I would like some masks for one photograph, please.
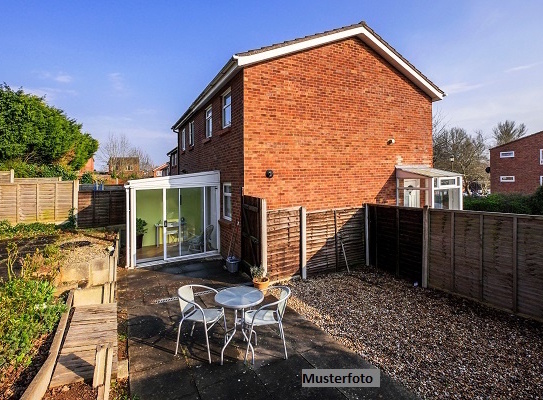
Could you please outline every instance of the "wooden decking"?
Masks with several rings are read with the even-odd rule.
[[[117,303],[75,307],[70,323],[67,334],[63,343],[50,385],[52,387],[83,381],[91,382],[93,378],[96,352],[97,345],[102,344],[112,343],[114,348],[113,365],[112,372],[115,377],[117,369]]]

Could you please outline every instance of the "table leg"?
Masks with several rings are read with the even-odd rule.
[[[242,328],[241,330],[243,334],[244,338],[244,340],[248,342],[248,346],[251,350],[253,363],[254,363],[254,349],[250,341],[250,337],[248,337],[245,331],[245,318],[244,320],[245,312],[243,308],[242,310]]]
[[[230,329],[231,333],[230,335],[227,331],[225,334],[225,343],[221,351],[221,365],[223,365],[224,352],[227,346],[230,342],[234,336],[237,330],[237,323],[238,325],[237,318],[237,309],[235,309],[234,312],[234,326],[231,330]]]

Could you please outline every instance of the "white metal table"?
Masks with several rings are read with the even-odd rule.
[[[246,341],[249,340],[243,328],[245,309],[252,307],[259,304],[263,301],[264,297],[263,293],[259,290],[248,286],[235,286],[219,291],[215,296],[215,302],[224,307],[229,308],[234,310],[234,326],[225,333],[225,343],[221,352],[221,365],[223,365],[223,358],[225,349],[230,342],[237,331],[237,326],[242,325],[241,331]],[[241,310],[241,317],[238,319],[238,310]],[[249,343],[251,350],[254,355],[254,350],[251,344]]]

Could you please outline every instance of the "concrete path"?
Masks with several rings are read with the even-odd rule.
[[[176,297],[177,288],[185,284],[198,283],[217,288],[247,283],[241,275],[231,274],[224,270],[220,261],[170,265],[156,270],[146,269],[127,270],[119,274],[119,307],[127,311],[128,323],[130,392],[143,400],[203,399],[207,400],[226,399],[336,399],[413,399],[417,397],[381,371],[381,386],[377,388],[309,388],[300,386],[302,369],[337,369],[374,368],[358,355],[342,346],[326,333],[289,308],[285,313],[284,325],[289,359],[283,360],[282,345],[276,326],[259,330],[258,345],[255,349],[255,365],[245,365],[243,361],[246,347],[239,333],[226,349],[224,365],[220,366],[220,352],[224,339],[223,329],[218,325],[213,328],[210,337],[212,364],[208,364],[203,327],[197,324],[192,339],[189,335],[190,323],[182,327],[180,352],[174,356],[180,311],[178,301],[158,301]],[[233,310],[226,310],[228,327],[233,324]],[[203,297],[204,303],[210,307],[213,303],[213,295]]]

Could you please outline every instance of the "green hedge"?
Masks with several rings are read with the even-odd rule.
[[[471,197],[469,196],[464,198],[464,210],[484,211],[508,213],[540,215],[543,215],[543,187],[540,187],[534,194],[529,196],[517,194],[492,194],[485,197]]]

